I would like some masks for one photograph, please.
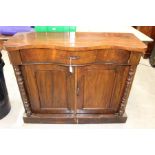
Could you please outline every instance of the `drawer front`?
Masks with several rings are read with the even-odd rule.
[[[66,64],[68,65],[70,63],[70,59],[72,59],[72,63],[73,65],[80,64],[92,63],[95,62],[96,58],[96,52],[94,51],[85,51],[81,52],[73,51],[75,52],[65,51],[58,50],[46,49],[29,49],[27,50],[21,50],[20,52],[21,58],[23,63],[48,63],[52,62]]]
[[[113,63],[124,64],[128,64],[128,60],[130,59],[130,51],[118,50],[120,49],[116,50],[118,49],[109,49],[105,50],[98,50],[97,52],[97,56],[96,61],[98,62]]]

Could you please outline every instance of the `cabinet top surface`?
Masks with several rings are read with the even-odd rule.
[[[147,46],[143,43],[131,33],[111,33],[91,32],[79,32],[73,33],[75,32],[65,33],[58,33],[52,32],[44,33],[38,32],[40,33],[31,32],[29,33],[18,33],[12,37],[4,44],[5,48],[9,51],[14,51],[22,49],[39,48],[46,48],[57,49],[73,51],[78,50],[87,50],[102,49],[106,49],[110,48],[115,49],[122,49],[131,51],[144,52],[146,51]]]

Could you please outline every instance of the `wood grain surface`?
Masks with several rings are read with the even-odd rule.
[[[66,33],[39,33],[32,32],[28,33],[18,33],[12,37],[4,44],[6,49],[10,51],[13,51],[21,49],[40,48],[48,48],[65,50],[70,51],[81,50],[86,51],[84,50],[104,49],[114,48],[115,49],[122,49],[131,51],[144,52],[145,52],[146,48],[148,47],[132,34],[128,33],[107,33],[87,32]]]
[[[25,109],[24,121],[27,123],[114,123],[112,122],[122,123],[126,121],[127,117],[125,114],[125,109],[136,70],[138,64],[142,55],[146,48],[146,45],[139,40],[132,34],[116,33],[75,33],[74,43],[70,33],[24,33],[15,35],[4,44],[7,49],[16,74],[17,81],[19,86]],[[70,67],[73,69],[71,73]]]

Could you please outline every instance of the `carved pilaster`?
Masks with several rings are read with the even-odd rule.
[[[124,93],[122,97],[121,102],[120,108],[118,114],[120,116],[122,116],[124,114],[127,102],[127,101],[129,94],[133,79],[135,71],[135,68],[131,67],[130,67],[127,79],[126,81]]]
[[[26,91],[24,84],[24,79],[23,81],[22,73],[20,67],[21,66],[15,66],[14,64],[13,68],[14,66],[14,69],[17,81],[21,95],[25,109],[26,114],[28,117],[32,114],[29,101]]]

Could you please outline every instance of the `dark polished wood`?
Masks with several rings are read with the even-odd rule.
[[[68,71],[68,67],[56,65],[27,65],[23,67],[24,76],[25,74],[26,87],[28,91],[29,97],[30,98],[32,111],[36,113],[73,113],[74,107],[73,102],[74,104],[74,93],[75,95],[74,89],[75,91],[74,84],[74,76],[69,73]]]
[[[23,49],[42,48],[46,48],[63,50],[72,51],[79,51],[77,50],[83,51],[101,49],[110,49],[110,48],[126,50],[140,52],[145,52],[145,51],[147,47],[137,38],[132,34],[130,33],[111,33],[91,32],[76,32],[74,37],[74,32],[70,33],[57,33],[53,32],[49,33],[39,33],[30,32],[26,33],[18,33],[9,39],[6,44],[6,47],[9,52]]]
[[[149,58],[151,55],[153,49],[155,45],[155,26],[137,26],[136,29],[145,34],[154,40],[153,41],[153,42],[148,43],[148,47],[147,50],[144,55],[144,58]]]
[[[127,118],[126,112],[125,114],[124,112],[123,116],[120,117],[116,115],[110,114],[76,114],[76,118],[74,114],[36,114],[32,114],[31,117],[27,117],[25,114],[23,118],[25,123],[43,123],[62,124],[66,123],[69,124],[88,124],[109,123],[122,123],[126,122]]]
[[[121,123],[125,122],[127,118],[125,114],[125,109],[136,69],[141,57],[146,49],[146,45],[140,41],[132,34],[114,33],[75,33],[74,44],[72,40],[70,43],[70,33],[23,33],[21,34],[17,34],[5,43],[5,47],[9,52],[9,57],[13,65],[23,101],[25,109],[24,121],[27,123],[115,123],[113,122]]]
[[[25,87],[25,85],[22,74],[21,66],[17,66],[15,65],[13,66],[17,81],[21,95],[23,103],[24,103],[24,107],[28,117],[32,114],[32,111],[31,110],[29,101]]]
[[[29,50],[21,50],[20,52],[21,58],[23,63],[36,63],[34,62],[41,63],[56,63],[69,64],[70,58],[70,57],[74,57],[76,58],[72,60],[73,65],[74,64],[78,64],[91,63],[95,62],[96,58],[96,54],[95,56],[94,51],[90,51],[78,52],[80,51],[75,52],[71,52],[59,50],[46,49],[31,49]]]
[[[113,65],[109,65],[98,64],[94,65],[91,65],[83,67],[79,67],[78,70],[78,88],[79,90],[77,106],[77,113],[89,113],[87,114],[94,113],[108,113],[110,114],[115,113],[118,111],[121,100],[121,96],[123,95],[123,91],[129,68],[128,66]]]

